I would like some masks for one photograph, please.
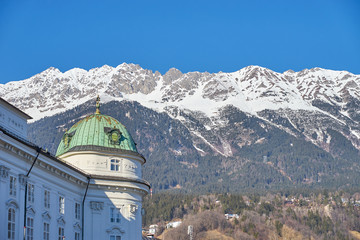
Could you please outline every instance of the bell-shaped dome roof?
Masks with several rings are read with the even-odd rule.
[[[98,96],[96,107],[96,113],[88,116],[73,125],[70,129],[66,131],[57,149],[56,156],[60,156],[68,152],[79,151],[90,151],[113,152],[122,152],[126,151],[137,152],[136,146],[130,134],[127,130],[124,125],[114,118],[106,115],[100,114],[99,108],[100,104],[99,103],[100,100]]]

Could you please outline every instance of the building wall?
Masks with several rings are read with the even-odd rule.
[[[43,226],[45,221],[50,224],[50,239],[57,239],[59,227],[63,227],[65,232],[66,239],[74,239],[74,231],[81,231],[81,219],[75,219],[75,203],[81,203],[84,192],[84,184],[87,178],[80,174],[70,170],[60,164],[53,163],[51,159],[48,159],[40,154],[37,163],[41,163],[43,166],[36,164],[26,180],[26,174],[37,154],[34,149],[24,149],[28,154],[32,155],[32,159],[26,159],[18,155],[22,146],[16,146],[16,141],[5,141],[10,139],[3,136],[0,139],[0,168],[2,171],[0,178],[0,213],[0,239],[7,239],[8,208],[13,207],[16,212],[16,239],[23,239],[24,212],[25,202],[25,193],[26,181],[34,186],[34,202],[27,201],[27,217],[32,217],[34,221],[34,239],[43,239]],[[10,177],[16,177],[16,195],[10,195]],[[59,196],[65,197],[65,205],[64,214],[60,213],[59,208]],[[44,206],[44,193],[46,189],[50,194],[50,207]],[[12,144],[14,152],[4,148],[4,146]],[[69,176],[73,177],[70,181]]]
[[[124,154],[113,154],[97,152],[86,153],[82,152],[68,154],[64,159],[55,158],[27,141],[27,121],[30,117],[0,98],[0,240],[8,240],[8,212],[10,208],[15,210],[15,240],[23,240],[24,213],[33,220],[33,240],[39,240],[44,239],[44,223],[49,224],[49,240],[59,240],[59,228],[63,228],[65,239],[75,240],[75,233],[79,233],[81,240],[83,231],[85,240],[106,240],[113,236],[120,236],[122,240],[130,240],[141,239],[141,220],[142,198],[149,190],[149,185],[142,180],[141,167],[145,160],[140,155]],[[25,208],[25,191],[28,185],[34,186],[33,201],[28,201]],[[119,171],[112,171],[110,167],[111,159],[117,159],[121,164]],[[10,194],[10,178],[16,179],[13,189],[17,194]],[[45,191],[50,193],[50,206],[45,204]],[[80,215],[76,213],[76,206],[80,208]],[[29,175],[27,175],[36,158],[36,161]],[[63,212],[60,197],[64,199]],[[28,196],[33,194],[28,190]],[[119,214],[111,214],[111,211]],[[86,197],[83,205],[85,193]]]
[[[27,118],[22,114],[17,113],[19,112],[14,111],[13,107],[12,107],[4,102],[5,101],[0,101],[0,126],[1,126],[6,129],[23,138],[23,139],[27,139]]]
[[[125,177],[133,179],[142,179],[142,175],[141,168],[144,163],[144,159],[139,156],[134,154],[119,153],[97,152],[90,151],[86,152],[68,152],[61,156],[62,159],[67,162],[91,174],[105,175],[110,176],[118,176]],[[115,160],[118,161],[118,171],[111,171],[111,160]]]
[[[30,147],[13,137],[8,136],[0,131],[0,240],[7,240],[8,208],[14,208],[16,212],[16,234],[15,239],[23,239],[24,212],[25,202],[24,198],[26,182],[34,185],[34,202],[27,202],[27,216],[34,218],[34,240],[43,239],[43,230],[45,222],[50,224],[50,240],[58,239],[59,227],[64,227],[65,239],[75,239],[75,232],[82,233],[82,214],[78,220],[75,216],[75,204],[82,206],[82,202],[88,181],[88,176],[85,172],[54,158],[41,151],[37,160],[28,178],[24,178],[37,155],[36,149]],[[146,185],[135,182],[120,181],[115,178],[104,179],[98,176],[96,179],[91,177],[84,207],[84,239],[88,240],[109,239],[111,235],[121,236],[121,239],[141,239],[141,220],[142,196],[149,190]],[[111,222],[110,208],[120,209],[119,222]],[[16,177],[16,196],[10,196],[10,176]],[[44,190],[50,191],[50,208],[44,206]],[[64,215],[59,210],[59,196],[64,197],[65,201]]]

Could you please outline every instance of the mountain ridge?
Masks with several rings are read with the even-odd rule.
[[[340,94],[359,97],[360,91],[356,81],[360,80],[360,76],[352,74],[346,71],[337,71],[314,68],[291,73],[287,71],[283,73],[277,73],[269,69],[257,66],[249,66],[232,73],[206,73],[196,72],[182,73],[174,67],[162,76],[159,72],[143,69],[139,65],[123,63],[114,68],[107,65],[87,71],[79,68],[71,69],[63,73],[52,67],[28,79],[17,82],[10,82],[0,87],[0,92],[3,97],[18,106],[26,112],[30,108],[35,120],[75,107],[71,101],[76,99],[79,103],[83,103],[93,98],[98,94],[102,95],[106,101],[127,99],[141,102],[142,95],[148,95],[147,100],[141,104],[157,109],[150,103],[166,103],[162,105],[175,104],[184,100],[182,105],[187,105],[186,99],[200,89],[202,100],[212,100],[204,105],[228,102],[233,103],[235,94],[235,99],[247,104],[238,104],[243,106],[243,110],[253,114],[265,108],[280,108],[276,101],[283,103],[282,108],[286,107],[316,110],[307,100],[316,99],[327,93],[323,100],[337,103],[330,97],[339,98]],[[351,78],[345,85],[332,80],[343,80],[344,76]],[[329,77],[332,82],[328,83],[329,90],[320,86],[324,82],[329,82]],[[21,101],[27,100],[28,104],[17,102],[19,94],[23,96]],[[49,97],[59,96],[56,103],[49,101]],[[320,81],[318,72],[327,73],[321,75],[326,81]],[[337,87],[335,83],[349,87],[350,91],[343,86]],[[38,89],[42,95],[49,92],[48,96],[39,96]],[[260,103],[267,103],[266,107],[259,107]],[[308,88],[301,85],[304,81]],[[64,93],[59,89],[67,89]],[[42,100],[46,102],[46,106],[42,104]],[[164,106],[156,107],[161,110]],[[201,108],[192,110],[205,110]],[[53,104],[52,108],[46,107]],[[98,91],[90,91],[96,88]],[[350,90],[356,89],[355,93]],[[302,79],[297,79],[299,75]]]
[[[144,69],[138,65],[125,63],[115,67],[106,66],[89,70],[73,69],[63,73],[53,67],[24,81],[10,83],[0,86],[0,93],[3,98],[31,115],[35,118],[30,135],[41,146],[54,150],[50,143],[56,145],[60,140],[62,125],[70,125],[59,118],[71,116],[77,119],[76,111],[88,112],[95,97],[99,94],[107,114],[123,117],[140,139],[143,134],[174,144],[167,149],[153,142],[151,138],[141,143],[153,150],[144,149],[152,161],[159,163],[154,150],[164,153],[165,163],[182,168],[189,168],[201,175],[196,166],[208,169],[205,179],[211,179],[219,173],[224,182],[228,178],[246,181],[244,186],[251,187],[261,183],[267,186],[273,184],[317,184],[332,181],[330,176],[335,172],[342,183],[351,185],[355,178],[346,180],[346,170],[352,177],[359,173],[360,147],[360,76],[344,71],[336,71],[317,68],[303,70],[299,72],[287,71],[281,74],[260,66],[249,66],[232,73],[209,73],[193,72],[185,73],[173,68],[163,75],[159,73]],[[179,176],[175,179],[165,180],[159,189],[171,188],[180,183],[189,187]],[[40,134],[42,138],[37,137],[36,131],[45,132],[51,127],[59,131],[54,133],[55,137],[49,138],[44,134]],[[246,168],[257,177],[248,176],[240,166]],[[111,112],[109,105],[114,107],[126,113]],[[266,176],[260,176],[253,171],[258,167]],[[155,132],[147,129],[151,121]],[[133,122],[135,118],[139,122],[137,130]],[[217,188],[223,184],[219,182],[211,187]],[[151,172],[155,175],[155,167],[150,165]],[[164,126],[159,126],[156,121],[165,122]],[[221,166],[218,172],[212,164]],[[38,123],[49,126],[44,130]],[[296,172],[296,168],[302,169],[300,175]],[[172,126],[176,126],[177,132],[173,133]],[[181,143],[182,137],[186,138],[185,143]],[[314,171],[305,165],[314,166]],[[202,161],[212,160],[211,164]],[[199,159],[194,162],[188,158]],[[265,174],[274,174],[273,178]],[[168,169],[164,173],[173,171]]]

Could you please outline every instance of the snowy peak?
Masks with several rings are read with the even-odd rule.
[[[267,109],[275,110],[289,108],[316,111],[317,107],[313,105],[313,100],[320,100],[330,104],[342,106],[352,99],[359,99],[360,93],[359,81],[360,76],[344,71],[336,71],[319,68],[307,69],[297,72],[289,70],[281,74],[259,66],[249,66],[232,73],[207,73],[195,72],[183,73],[175,68],[171,68],[165,75],[142,68],[138,65],[123,63],[114,68],[107,65],[87,71],[79,68],[74,68],[63,73],[58,69],[52,67],[26,80],[0,85],[0,93],[7,100],[33,116],[35,120],[47,116],[67,110],[96,97],[98,93],[106,100],[120,100],[125,99],[137,101],[145,106],[162,111],[168,106],[174,106],[210,114],[216,113],[222,107],[231,104],[248,113],[256,115],[260,111]]]
[[[135,64],[122,63],[115,68],[107,65],[87,70],[75,68],[63,73],[58,69],[50,68],[26,80],[0,85],[1,96],[33,117],[35,122],[41,118],[66,111],[95,98],[99,94],[103,102],[128,100],[139,103],[147,108],[166,113],[186,126],[194,138],[194,146],[200,153],[207,145],[215,154],[230,157],[236,147],[230,144],[234,140],[230,137],[224,137],[219,129],[229,127],[232,123],[229,119],[236,119],[238,130],[244,133],[238,143],[233,142],[240,147],[246,144],[263,142],[264,138],[254,139],[247,126],[242,126],[241,117],[244,113],[249,119],[260,119],[294,136],[300,136],[327,151],[331,151],[331,140],[335,131],[355,148],[360,150],[360,112],[358,108],[360,104],[360,76],[344,71],[336,71],[317,68],[307,69],[297,72],[289,70],[281,74],[259,66],[249,66],[232,73],[221,72],[217,73],[199,72],[182,73],[179,69],[171,68],[165,75],[142,68]],[[233,136],[240,133],[236,131]]]

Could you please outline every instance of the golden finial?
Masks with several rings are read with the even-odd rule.
[[[96,113],[94,114],[100,114],[100,98],[98,94],[96,101]]]

